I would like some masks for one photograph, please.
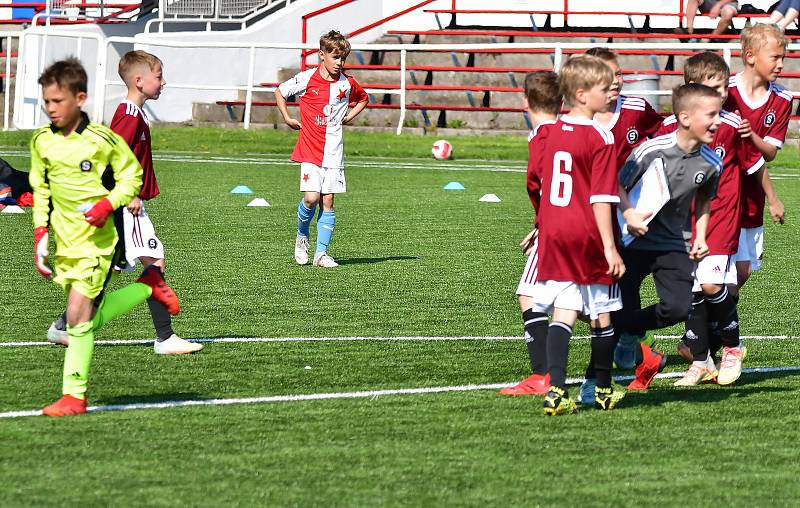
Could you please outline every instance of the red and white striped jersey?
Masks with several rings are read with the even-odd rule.
[[[749,121],[754,132],[763,138],[766,142],[775,146],[780,149],[784,143],[791,112],[792,98],[791,92],[773,82],[769,86],[767,93],[758,101],[751,99],[745,90],[741,74],[736,74],[730,77],[729,86],[729,95],[724,108],[730,111],[738,110],[743,118]],[[743,178],[742,185],[742,228],[753,228],[762,226],[763,222],[765,195],[759,181],[753,176]]]
[[[593,203],[619,203],[617,172],[613,135],[591,120],[563,115],[556,123],[539,126],[534,142],[542,137],[533,158],[534,164],[533,172],[541,176],[541,201],[537,217],[539,225],[538,248],[539,255],[537,280],[569,281],[579,284],[610,284],[615,281],[606,273],[608,268],[602,243],[592,207]]]
[[[324,168],[344,168],[343,133],[342,122],[346,116],[349,104],[368,101],[367,94],[354,78],[347,76],[342,72],[336,81],[325,80],[321,75],[318,67],[301,72],[278,86],[283,98],[296,95],[300,104],[301,128],[297,143],[291,157],[294,162],[308,162]]]
[[[142,179],[143,183],[139,195],[141,199],[148,200],[157,196],[160,192],[153,167],[152,156],[151,138],[148,119],[142,109],[137,105],[127,100],[123,100],[118,106],[111,121],[110,128],[126,141],[142,167],[143,171]]]
[[[629,97],[621,95],[617,98],[615,111],[609,124],[604,127],[613,134],[616,153],[617,169],[621,169],[633,150],[635,148],[647,139],[653,136],[661,124],[663,117],[653,109],[645,99],[637,97]]]
[[[765,163],[761,154],[749,139],[741,137],[738,132],[742,119],[737,114],[722,110],[720,114],[721,122],[713,141],[709,145],[723,161],[723,168],[719,178],[716,195],[711,202],[711,213],[708,226],[706,241],[711,255],[731,255],[737,252],[742,217],[741,203],[742,179],[760,169]],[[674,114],[664,119],[659,135],[670,133],[677,130],[677,121]]]

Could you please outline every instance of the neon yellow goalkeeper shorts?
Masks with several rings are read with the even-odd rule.
[[[109,277],[111,266],[111,256],[105,257],[70,258],[55,256],[55,273],[54,282],[62,286],[67,293],[73,288],[86,297],[94,299],[102,292]]]

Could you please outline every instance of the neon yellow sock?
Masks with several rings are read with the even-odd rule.
[[[98,330],[108,322],[128,312],[141,303],[145,301],[151,296],[152,292],[151,287],[143,283],[135,282],[106,295],[104,297],[92,321],[94,330]]]
[[[67,324],[67,331],[69,338],[69,345],[65,353],[62,390],[64,395],[69,395],[84,400],[88,381],[88,375],[91,364],[94,343],[93,324],[88,321],[72,327]]]

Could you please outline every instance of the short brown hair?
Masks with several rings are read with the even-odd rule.
[[[718,77],[727,81],[730,75],[730,70],[724,59],[716,53],[710,51],[706,51],[697,54],[687,59],[684,65],[684,79],[685,83],[695,82],[696,83],[701,83],[706,80]]]
[[[56,83],[59,88],[70,90],[75,95],[81,92],[86,93],[88,85],[88,79],[86,71],[78,59],[73,56],[64,60],[58,61],[47,67],[38,79],[39,86],[46,87]]]
[[[600,59],[590,55],[582,54],[571,57],[562,67],[559,74],[559,90],[564,100],[567,104],[572,105],[575,98],[575,94],[578,89],[588,90],[597,85],[610,85],[614,80],[614,76],[610,67]]]
[[[613,51],[607,48],[603,47],[595,47],[587,50],[585,54],[596,57],[602,60],[607,62],[612,61],[617,61],[617,54]]]
[[[156,56],[141,50],[134,50],[126,53],[121,57],[118,66],[118,75],[127,83],[134,71],[138,68],[142,68],[146,66],[150,71],[154,71],[159,67],[163,67],[161,60]]]
[[[672,102],[673,113],[677,116],[680,112],[690,110],[696,100],[702,98],[713,98],[722,99],[716,90],[700,83],[689,83],[677,87],[673,89]]]
[[[524,93],[529,107],[532,111],[548,113],[558,115],[561,109],[562,97],[559,90],[558,77],[556,73],[551,71],[541,71],[539,72],[531,72],[526,75],[524,83]]]
[[[350,52],[351,46],[348,40],[338,31],[332,30],[320,37],[320,50],[327,53],[337,52],[346,57]]]
[[[767,42],[770,37],[776,40],[785,49],[789,42],[784,33],[776,24],[760,23],[746,27],[742,30],[740,39],[742,48],[741,56],[744,59],[746,51],[750,51],[755,52],[762,48]]]

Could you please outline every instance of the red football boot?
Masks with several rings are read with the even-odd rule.
[[[504,388],[498,393],[512,396],[546,394],[548,392],[550,385],[550,378],[549,374],[541,375],[533,374],[516,385]]]
[[[635,378],[628,386],[628,390],[647,390],[650,384],[657,374],[663,369],[666,364],[666,356],[659,352],[653,350],[644,343],[640,343],[643,355],[643,360],[641,364],[636,367],[635,374]]]
[[[178,298],[174,291],[166,283],[161,272],[160,268],[155,265],[149,265],[142,273],[137,282],[145,284],[151,287],[152,291],[151,299],[162,303],[166,308],[170,315],[177,315],[180,311],[180,303]]]
[[[45,407],[42,411],[44,415],[55,417],[83,414],[87,412],[87,404],[85,399],[79,399],[70,395],[63,395],[59,400],[52,404]]]

